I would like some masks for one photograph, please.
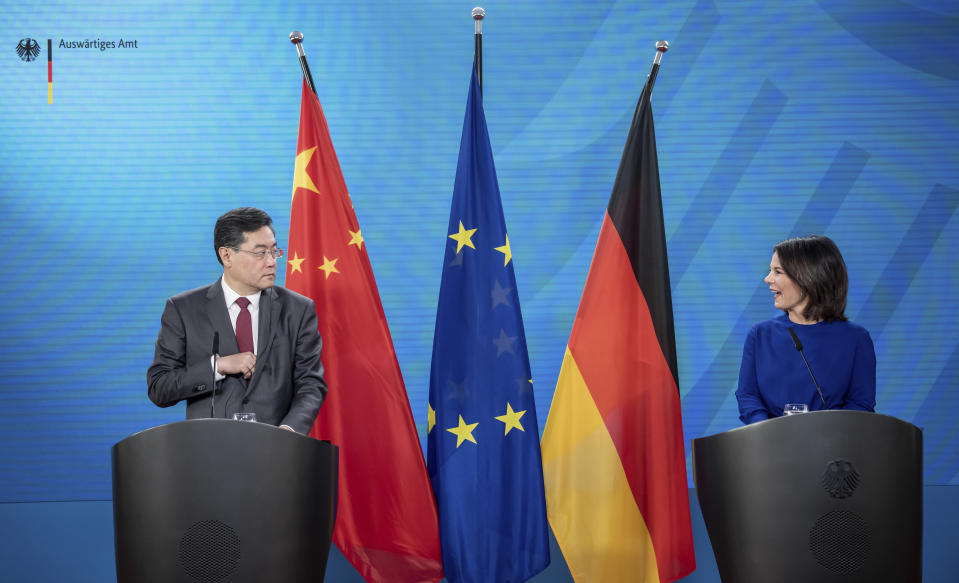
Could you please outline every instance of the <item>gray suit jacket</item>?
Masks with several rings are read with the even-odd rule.
[[[231,375],[216,383],[215,418],[231,418],[235,412],[253,411],[259,422],[289,426],[299,433],[308,433],[327,392],[320,355],[322,342],[319,334],[314,302],[308,298],[275,285],[262,292],[259,305],[257,354],[254,373],[248,384],[240,375]],[[148,395],[157,406],[167,407],[186,399],[188,419],[210,417],[214,377],[211,360],[214,332],[219,332],[219,354],[225,356],[237,353],[238,348],[219,279],[213,284],[181,293],[168,299],[162,317],[153,362],[147,372]]]

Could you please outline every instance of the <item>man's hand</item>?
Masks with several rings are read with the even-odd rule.
[[[241,374],[244,379],[250,379],[254,371],[255,367],[256,356],[250,352],[244,352],[236,354],[222,357],[217,360],[217,372],[224,375],[237,374]]]

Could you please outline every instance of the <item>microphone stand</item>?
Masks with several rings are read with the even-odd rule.
[[[800,354],[811,377],[815,387],[822,401],[824,409],[829,409],[819,385],[804,354],[802,345],[792,327],[789,327],[788,330],[791,336],[797,350]]]
[[[217,363],[219,339],[219,334],[217,330],[214,334],[212,349],[213,359],[213,374],[211,386],[212,387],[211,398],[211,418],[215,418],[215,399],[216,385]]]

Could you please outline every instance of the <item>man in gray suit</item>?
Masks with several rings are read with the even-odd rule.
[[[321,360],[321,342],[314,302],[308,298],[274,285],[278,260],[283,251],[277,248],[271,217],[259,209],[245,207],[228,211],[217,220],[214,230],[214,249],[223,268],[223,276],[213,284],[181,293],[168,299],[162,317],[153,362],[147,372],[148,396],[157,405],[164,408],[186,399],[188,419],[214,417],[232,419],[237,412],[253,412],[257,420],[305,434],[310,430],[327,391]],[[214,337],[218,336],[219,354],[214,358]]]

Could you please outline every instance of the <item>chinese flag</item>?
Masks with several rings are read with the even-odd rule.
[[[680,579],[695,569],[684,453],[673,318],[658,166],[650,98],[651,83],[647,81],[635,113],[564,358],[543,436],[542,451],[549,521],[576,583],[618,581],[665,583]]]
[[[339,479],[337,516],[333,542],[368,582],[435,582],[443,577],[436,508],[411,410],[365,245],[339,165],[320,103],[304,80],[295,167],[285,287],[314,299],[323,341],[323,361],[329,392],[309,435],[339,445]]]

